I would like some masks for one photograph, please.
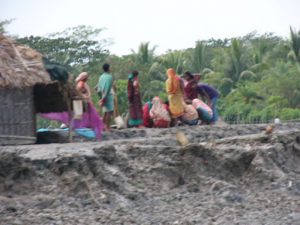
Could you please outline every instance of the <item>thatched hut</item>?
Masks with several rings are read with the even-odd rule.
[[[41,112],[43,113],[67,111],[69,99],[66,90],[66,86],[60,82],[51,80],[51,77],[44,67],[42,55],[36,51],[27,47],[18,45],[8,38],[0,34],[0,145],[11,144],[26,144],[35,143],[36,139],[36,113]]]

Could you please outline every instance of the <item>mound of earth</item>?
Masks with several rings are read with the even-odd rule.
[[[132,129],[116,131],[104,134],[102,142],[84,142],[80,143],[18,146],[0,147],[0,224],[7,225],[20,224],[63,224],[121,224],[125,225],[134,224],[156,225],[161,224],[185,224],[230,225],[234,224],[251,225],[257,224],[274,225],[296,225],[300,223],[300,123],[277,125],[273,133],[268,135],[264,133],[266,125],[239,125],[184,127],[165,129]],[[178,131],[184,132],[190,143],[182,148],[177,141],[176,135]]]

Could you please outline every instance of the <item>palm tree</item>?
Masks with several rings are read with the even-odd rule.
[[[250,87],[246,85],[243,86],[240,86],[238,89],[238,91],[244,100],[246,104],[250,103],[251,100],[261,100],[264,98],[261,96],[254,90]]]
[[[297,60],[300,64],[300,31],[294,31],[290,26],[291,38],[291,46],[292,50],[295,54]]]
[[[166,77],[166,69],[163,65],[158,62],[154,62],[149,69],[148,74],[148,76],[152,79],[150,80],[154,80],[165,81]]]
[[[195,43],[197,44],[193,50],[191,57],[191,66],[193,70],[193,71],[198,72],[202,71],[205,67],[206,60],[205,59],[205,51],[206,47],[204,43],[205,42],[199,41]]]
[[[160,60],[161,64],[166,68],[164,69],[173,68],[174,68],[178,74],[181,74],[183,71],[184,65],[184,61],[183,52],[181,51],[171,51],[161,57]]]
[[[229,50],[228,57],[229,55],[228,62],[227,60],[228,64],[227,67],[225,71],[226,77],[230,78],[235,86],[237,85],[240,80],[240,78],[247,78],[245,77],[243,72],[247,69],[247,64],[249,64],[249,58],[246,53],[245,48],[240,40],[236,39],[232,39],[231,46]]]
[[[256,73],[260,73],[264,70],[269,69],[272,64],[273,63],[277,61],[276,55],[275,51],[278,51],[278,48],[281,47],[282,43],[282,39],[279,37],[275,36],[271,33],[268,33],[256,38],[252,40],[251,41],[251,47],[252,57],[251,64],[252,64],[249,68],[252,72]]]
[[[232,63],[233,69],[234,74],[232,75],[234,76],[233,79],[235,81],[237,81],[241,72],[243,71],[243,65],[241,60],[242,54],[242,45],[240,41],[236,39],[233,39],[230,51],[230,56]]]
[[[297,64],[297,67],[300,74],[300,31],[294,31],[290,26],[291,40],[291,50],[294,55],[294,58]]]
[[[147,64],[152,62],[154,58],[154,54],[156,47],[157,46],[150,48],[150,42],[147,42],[143,43],[143,42],[139,45],[138,52],[134,52],[136,51],[132,50],[133,55],[137,61],[138,62],[142,64]]]

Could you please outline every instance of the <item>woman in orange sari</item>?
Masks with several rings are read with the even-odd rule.
[[[171,68],[167,70],[167,74],[168,78],[166,81],[166,91],[168,95],[170,113],[173,121],[172,120],[172,125],[176,125],[177,119],[180,119],[184,112],[183,97],[183,82],[180,77],[176,75],[176,71]]]

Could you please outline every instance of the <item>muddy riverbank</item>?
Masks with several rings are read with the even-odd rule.
[[[299,225],[300,216],[300,123],[278,125],[272,134],[268,135],[264,133],[266,125],[234,125],[198,127],[184,127],[159,130],[151,129],[137,129],[114,131],[110,134],[104,134],[102,142],[17,146],[0,146],[0,224],[58,224],[143,224],[147,225],[168,224],[191,224],[230,225],[234,224],[251,225],[257,224],[274,225]],[[189,140],[190,144],[183,147],[175,140],[178,130],[182,131]]]

